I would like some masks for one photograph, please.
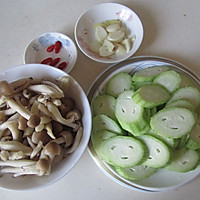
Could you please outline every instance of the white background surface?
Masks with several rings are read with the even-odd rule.
[[[23,56],[26,46],[32,38],[49,31],[61,32],[68,35],[74,40],[74,36],[73,32],[76,21],[82,12],[91,6],[101,2],[115,2],[124,4],[134,10],[142,20],[145,32],[143,42],[140,48],[135,55],[150,55],[166,57],[177,61],[189,67],[200,76],[200,22],[199,24],[200,14],[199,10],[200,4],[200,0],[172,0],[168,1],[164,0],[123,0],[119,1],[83,0],[0,0],[0,70],[13,66],[23,64]],[[200,184],[200,176],[192,182],[174,191],[157,193],[146,193],[128,189],[113,181],[100,170],[93,161],[86,150],[83,156],[73,170],[57,183],[46,188],[37,191],[21,192],[9,191],[0,189],[0,200],[19,200],[23,199],[30,200],[36,199],[49,200],[53,199],[90,200],[99,200],[103,199],[112,200],[127,200],[131,199],[138,200],[166,200],[170,199],[174,200],[199,200]],[[101,64],[94,61],[90,60],[78,50],[78,59],[74,68],[70,73],[80,84],[86,92],[96,76],[108,66],[108,64]]]

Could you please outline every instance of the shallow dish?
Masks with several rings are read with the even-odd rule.
[[[59,63],[54,67],[58,67],[62,62],[66,62],[67,64],[65,68],[62,70],[68,73],[72,70],[76,62],[77,58],[77,50],[76,46],[71,38],[61,33],[53,32],[49,32],[41,35],[37,37],[30,42],[26,48],[24,55],[24,63],[27,64],[36,63],[40,63],[45,59],[50,57],[51,59],[60,58],[60,59]],[[53,45],[57,42],[55,41],[60,41],[62,44],[62,46],[59,52],[60,53],[55,53],[55,51],[47,52],[47,48],[52,45]]]
[[[146,179],[138,181],[129,181],[119,176],[114,170],[111,166],[100,160],[95,151],[92,144],[91,139],[88,146],[89,152],[91,156],[100,169],[113,180],[122,185],[130,189],[143,191],[150,192],[158,192],[176,189],[191,181],[200,174],[200,165],[194,170],[187,173],[181,173],[169,171],[165,169],[161,169],[150,177]],[[115,74],[121,72],[128,72],[132,75],[138,70],[152,66],[159,65],[169,65],[174,69],[190,76],[194,81],[197,85],[198,88],[200,88],[200,81],[199,76],[192,72],[190,69],[183,65],[174,61],[164,58],[156,57],[143,56],[139,57],[134,57],[120,63],[112,65],[99,75],[93,84],[88,92],[88,97],[90,104],[94,98],[94,97],[105,92],[105,86],[108,80]]]
[[[56,182],[70,172],[77,163],[81,157],[87,146],[90,137],[91,127],[91,115],[89,103],[86,95],[83,90],[80,86],[76,81],[76,80],[66,73],[60,70],[51,67],[47,65],[33,64],[24,65],[13,67],[0,72],[0,80],[7,80],[8,82],[12,82],[19,79],[24,78],[30,77],[48,80],[54,82],[58,78],[62,76],[68,76],[70,81],[70,88],[68,91],[68,96],[72,97],[76,102],[77,107],[82,113],[83,134],[80,142],[76,150],[64,159],[53,166],[52,170],[50,175],[38,177],[39,176],[22,176],[15,178],[12,177],[12,175],[6,174],[0,177],[0,187],[5,189],[18,190],[22,191],[27,190],[39,189],[50,185]]]
[[[137,51],[141,44],[143,39],[143,28],[142,23],[139,18],[134,11],[127,7],[123,5],[115,3],[103,3],[94,6],[85,11],[79,18],[75,26],[75,39],[79,48],[85,55],[94,60],[99,62],[106,63],[112,63],[121,61],[126,59],[132,55]],[[112,55],[109,57],[102,57],[98,54],[93,52],[88,46],[95,40],[95,33],[94,26],[95,24],[103,22],[107,20],[111,20],[113,19],[118,19],[124,23],[129,31],[131,36],[135,35],[136,37],[135,41],[134,41],[131,49],[129,52],[122,55]]]

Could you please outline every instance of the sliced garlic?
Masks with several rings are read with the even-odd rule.
[[[95,30],[95,36],[98,41],[101,42],[105,39],[106,39],[107,35],[107,33],[105,29],[101,26],[97,26]]]
[[[119,19],[113,19],[111,20],[107,20],[103,22],[104,26],[106,27],[113,24],[119,24],[120,26],[121,22]]]
[[[114,52],[115,51],[109,51],[107,47],[108,46],[103,46],[103,45],[99,48],[99,52],[100,56],[105,57],[112,55]]]
[[[116,31],[120,29],[120,24],[110,24],[112,25],[108,25],[106,28],[106,31],[111,32],[112,32]]]
[[[96,40],[94,41],[92,41],[89,46],[90,50],[94,52],[95,53],[99,53],[99,49],[101,45],[101,43]]]
[[[103,45],[104,46],[106,46],[108,50],[108,51],[112,52],[113,51],[115,47],[113,43],[107,39],[105,39]]]
[[[109,33],[107,39],[114,42],[121,42],[125,34],[123,30],[121,29],[118,30],[113,32],[111,32]]]
[[[121,42],[124,47],[125,47],[127,53],[128,52],[131,50],[131,40],[127,38],[125,39]]]
[[[112,19],[114,20],[107,20],[103,22],[99,23],[94,26],[95,30],[95,34],[96,40],[90,44],[90,49],[94,52],[99,54],[100,56],[105,57],[113,55],[113,54],[120,55],[127,53],[131,50],[134,41],[136,37],[135,36],[129,37],[130,33],[128,29],[125,25],[124,23],[117,19]]]
[[[126,51],[125,47],[120,44],[116,44],[116,48],[115,53],[117,55],[122,55],[126,53]]]

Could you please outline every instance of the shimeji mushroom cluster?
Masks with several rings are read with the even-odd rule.
[[[12,173],[14,178],[23,175],[36,175],[41,176],[50,174],[52,168],[52,164],[60,161],[74,151],[80,142],[83,131],[80,111],[76,106],[75,100],[69,97],[64,93],[62,88],[67,89],[70,85],[70,80],[66,75],[57,79],[55,83],[50,81],[30,78],[25,78],[9,83],[6,81],[0,81],[0,175],[7,173]]]

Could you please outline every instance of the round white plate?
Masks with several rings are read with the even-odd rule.
[[[119,176],[114,170],[111,166],[100,160],[93,148],[92,144],[90,139],[88,149],[91,156],[100,169],[107,175],[115,181],[120,184],[131,189],[151,192],[155,192],[171,190],[180,187],[185,184],[191,181],[200,174],[200,165],[194,170],[190,172],[186,173],[181,173],[169,171],[165,169],[162,169],[150,177],[146,179],[138,181],[129,181]],[[174,61],[165,58],[145,56],[140,57],[134,57],[120,63],[115,64],[111,66],[101,73],[96,79],[88,92],[88,97],[90,104],[95,96],[101,94],[105,93],[105,86],[108,80],[115,74],[121,72],[127,72],[132,75],[138,70],[152,66],[159,65],[167,65],[171,66],[176,70],[186,74],[190,75],[193,80],[197,83],[197,87],[200,89],[200,77],[190,70],[190,69],[183,65]]]

